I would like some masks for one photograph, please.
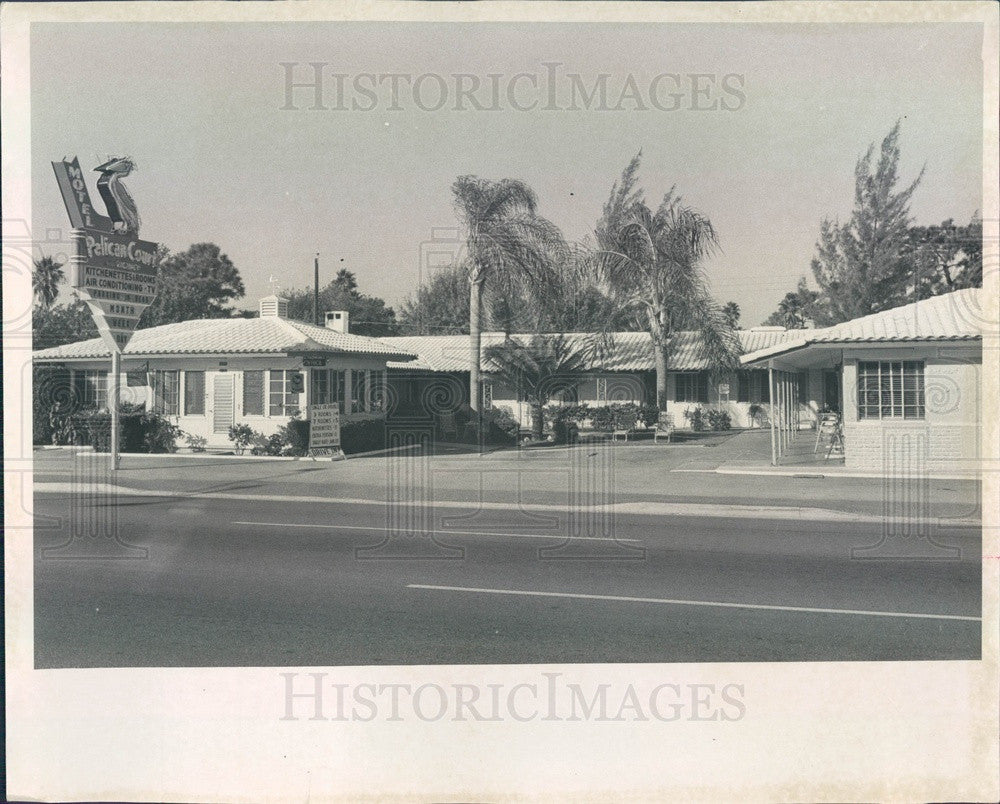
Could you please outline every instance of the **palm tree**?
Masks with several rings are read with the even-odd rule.
[[[580,381],[578,373],[586,368],[589,360],[586,348],[573,345],[566,337],[560,334],[536,334],[526,343],[509,338],[500,343],[487,347],[483,355],[491,370],[510,387],[517,389],[531,407],[532,432],[536,439],[541,439],[544,431],[544,407],[554,395],[575,388]]]
[[[465,231],[470,288],[470,407],[478,412],[481,406],[480,386],[481,318],[484,287],[488,285],[502,293],[520,287],[543,294],[550,281],[552,256],[566,247],[561,234],[552,223],[536,214],[537,198],[532,189],[522,182],[510,178],[494,182],[473,176],[461,176],[453,183],[454,206]]]
[[[32,281],[33,291],[42,307],[47,310],[52,307],[59,293],[59,286],[65,279],[63,264],[55,261],[52,257],[44,256],[34,261]]]
[[[671,188],[655,211],[651,210],[637,185],[641,151],[629,164],[613,187],[597,227],[597,266],[611,292],[623,308],[635,310],[644,317],[653,344],[658,410],[666,410],[666,384],[668,363],[674,334],[682,330],[695,330],[701,333],[704,352],[714,372],[733,370],[738,366],[739,341],[722,308],[711,296],[701,262],[718,247],[718,237],[709,219],[683,203]]]

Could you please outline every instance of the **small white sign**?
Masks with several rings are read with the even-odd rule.
[[[719,392],[719,396],[728,396],[730,393],[730,385],[727,383],[722,383],[718,385]]]

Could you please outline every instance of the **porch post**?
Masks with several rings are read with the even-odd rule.
[[[775,393],[773,371],[773,367],[769,365],[768,370],[770,421],[771,449],[771,464],[775,466],[778,464],[778,457],[776,441],[775,400]]]

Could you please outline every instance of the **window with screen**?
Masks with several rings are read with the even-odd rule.
[[[902,418],[907,419],[923,419],[925,415],[924,392],[924,361],[858,361],[858,419]]]
[[[367,393],[366,370],[351,370],[351,413],[363,412],[364,408],[364,403]]]
[[[381,412],[384,410],[386,389],[385,388],[385,371],[379,370],[372,370],[370,373],[370,383],[367,398],[367,409],[372,412]]]
[[[264,392],[264,370],[250,370],[243,372],[243,415],[265,415],[264,404],[265,399]]]
[[[205,371],[184,371],[184,415],[205,415]]]
[[[339,403],[340,412],[343,412],[344,385],[345,387],[344,372],[331,369],[312,369],[311,404],[324,404]]]

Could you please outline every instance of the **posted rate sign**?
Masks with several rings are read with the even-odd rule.
[[[314,455],[339,454],[341,449],[340,432],[340,412],[338,403],[318,404],[309,406],[310,427],[309,438],[309,450]]]
[[[102,175],[99,185],[106,205],[114,217],[103,216],[94,209],[78,159],[74,157],[71,161],[53,162],[53,167],[73,229],[75,253],[71,259],[72,271],[71,284],[89,306],[102,339],[115,351],[121,352],[128,343],[144,310],[154,301],[156,288],[158,243],[138,239],[138,218],[131,198],[119,180],[132,169],[129,160],[113,160],[100,168]]]

